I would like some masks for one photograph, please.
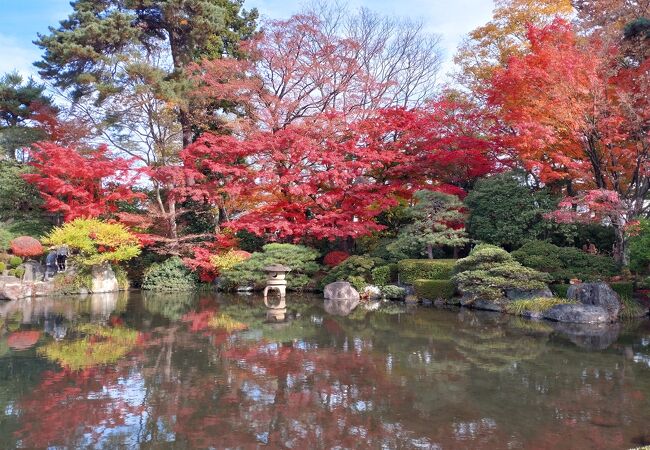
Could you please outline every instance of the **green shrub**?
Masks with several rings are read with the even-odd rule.
[[[128,277],[127,271],[123,268],[121,266],[113,265],[112,268],[115,274],[118,285],[120,290],[129,290],[130,284]]]
[[[648,313],[648,308],[640,304],[630,296],[621,296],[622,309],[619,314],[619,319],[633,319],[641,317]]]
[[[0,225],[0,252],[6,251],[9,247],[9,245],[10,241],[16,237],[15,233],[13,233],[8,229],[3,226]]]
[[[21,278],[23,277],[25,273],[25,269],[23,267],[19,267],[14,269],[14,276],[18,277],[16,278]]]
[[[482,244],[475,247],[468,257],[458,260],[454,269],[455,273],[453,279],[461,293],[475,299],[498,301],[504,298],[507,290],[513,289],[522,290],[531,290],[542,289],[546,287],[546,283],[549,279],[548,275],[523,266],[513,259],[509,253],[498,247],[487,244]]]
[[[380,288],[382,294],[384,298],[391,299],[401,299],[405,298],[406,294],[406,290],[401,287],[393,285],[385,285]]]
[[[397,282],[398,276],[398,267],[396,263],[387,265],[376,267],[371,271],[371,275],[372,281],[375,285],[382,286],[389,285],[390,283]]]
[[[626,298],[633,298],[634,286],[633,282],[612,282],[608,283],[613,290],[618,294],[621,299]]]
[[[2,262],[0,262],[0,274],[6,270],[7,268],[7,267],[6,263]]]
[[[546,241],[529,241],[511,255],[521,264],[539,271],[549,273],[553,281],[560,283],[568,281],[575,278],[584,281],[594,281],[615,275],[618,271],[618,267],[612,258],[604,255],[592,255],[573,247],[559,247]]]
[[[338,265],[332,268],[322,280],[322,285],[324,286],[330,283],[338,281],[347,281],[354,285],[357,290],[363,289],[367,285],[373,282],[372,271],[383,261],[363,256],[355,255],[350,257]]]
[[[15,268],[22,264],[22,260],[20,257],[16,256],[12,256],[9,260],[9,265],[11,268]]]
[[[554,295],[558,297],[565,298],[567,297],[567,293],[570,286],[570,284],[551,284],[550,288]]]
[[[574,304],[575,302],[560,298],[553,298],[542,297],[538,298],[517,300],[507,303],[505,308],[508,313],[518,315],[522,315],[526,312],[533,312],[542,313],[557,305],[568,304]]]
[[[413,284],[415,280],[421,279],[442,280],[447,280],[451,278],[456,260],[450,259],[407,259],[399,262],[398,265],[399,278],[402,283],[409,284]]]
[[[179,257],[172,257],[161,263],[154,263],[145,271],[141,287],[144,290],[175,291],[183,291],[195,289],[198,283],[196,275],[187,268]]]
[[[629,239],[630,261],[630,268],[636,272],[648,273],[650,266],[650,220],[646,219],[641,219],[637,229]]]
[[[84,290],[88,292],[92,291],[92,275],[90,269],[82,266],[77,273],[67,272],[69,273],[59,273],[53,278],[54,290],[59,294],[69,295],[72,294],[77,294]]]
[[[68,246],[74,254],[73,259],[82,265],[91,266],[107,262],[126,261],[138,256],[141,251],[141,245],[139,239],[121,224],[104,222],[98,219],[88,219],[78,218],[52,230],[43,240],[47,246]]]
[[[440,299],[447,300],[451,299],[455,293],[455,284],[450,280],[433,280],[417,279],[413,284],[417,297],[429,300],[436,300]]]
[[[263,267],[276,263],[291,267],[291,272],[287,274],[287,288],[294,290],[301,290],[309,287],[313,280],[314,275],[322,268],[316,261],[320,256],[319,252],[311,248],[300,245],[272,243],[263,246],[263,251],[254,253],[246,260],[225,271],[221,275],[221,287],[227,290],[234,289],[240,286],[251,286],[257,289],[264,288],[266,277]]]

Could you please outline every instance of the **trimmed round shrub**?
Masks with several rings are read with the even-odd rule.
[[[499,301],[505,298],[507,290],[535,290],[547,288],[546,283],[549,279],[549,275],[521,265],[506,251],[498,247],[487,244],[482,244],[475,247],[468,257],[458,260],[454,269],[456,273],[452,278],[461,293],[473,299],[479,299],[491,301]]]
[[[15,268],[19,266],[23,262],[21,257],[16,256],[12,256],[9,260],[9,265],[11,268]]]
[[[405,298],[406,294],[406,290],[401,287],[393,285],[385,285],[380,288],[382,294],[384,298],[391,299],[401,299]]]
[[[10,241],[10,249],[13,254],[20,257],[27,258],[39,256],[43,254],[44,250],[43,245],[36,239],[32,237],[28,236],[21,236],[14,239]]]
[[[294,290],[306,289],[313,280],[314,275],[322,268],[316,261],[320,256],[319,252],[306,246],[289,244],[271,243],[263,246],[263,252],[253,253],[250,258],[221,273],[221,288],[228,290],[239,287],[248,286],[258,289],[264,288],[266,277],[263,267],[277,263],[290,267],[292,271],[287,274],[287,288]]]
[[[331,269],[327,275],[323,278],[322,283],[323,286],[336,281],[348,281],[359,291],[372,282],[372,271],[377,265],[378,261],[373,258],[363,256],[353,255],[337,266]]]
[[[336,251],[331,251],[324,256],[323,262],[326,266],[333,267],[338,265],[350,257],[349,253],[344,251],[334,250]]]
[[[529,241],[520,248],[512,253],[513,257],[520,263],[527,267],[549,274],[554,282],[561,283],[574,279],[579,279],[583,281],[595,281],[612,276],[618,273],[618,266],[611,257],[602,255],[593,255],[574,247],[560,247],[545,241]]]
[[[195,289],[198,283],[196,275],[187,268],[179,257],[172,257],[161,263],[153,263],[145,272],[142,283],[141,288],[145,290],[176,291],[183,291]]]
[[[231,250],[227,251],[227,252],[215,255],[210,258],[211,263],[213,264],[218,273],[231,269],[240,263],[248,259],[252,256],[251,253],[241,250]]]
[[[7,264],[4,262],[0,262],[0,273],[4,272],[7,268]]]
[[[381,266],[374,268],[371,272],[372,282],[376,285],[383,286],[388,285],[392,283],[397,282],[398,278],[398,268],[397,264],[390,264],[388,265]]]
[[[67,246],[75,253],[74,260],[83,265],[90,266],[109,262],[126,261],[138,256],[141,251],[141,245],[139,239],[121,224],[104,222],[97,219],[76,219],[51,231],[43,240],[46,245],[59,246]]]
[[[401,283],[412,284],[419,279],[445,280],[449,280],[452,275],[456,261],[452,259],[409,259],[400,261],[399,260],[398,267],[399,279]]]
[[[417,297],[433,301],[438,299],[449,300],[455,295],[455,284],[450,280],[430,280],[420,279],[414,281],[413,286]]]
[[[15,269],[14,270],[14,276],[18,277],[16,278],[21,278],[23,277],[25,273],[25,269],[23,267],[19,267]]]

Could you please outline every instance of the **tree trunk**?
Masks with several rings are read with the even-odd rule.
[[[431,244],[427,244],[426,250],[427,252],[428,259],[433,259],[433,247]]]
[[[629,266],[629,251],[627,239],[624,227],[619,225],[614,227],[615,233],[615,240],[614,257],[617,263],[618,263],[625,267]]]

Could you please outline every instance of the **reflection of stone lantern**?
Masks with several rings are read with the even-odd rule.
[[[287,283],[286,278],[286,274],[291,271],[291,268],[280,264],[272,264],[263,269],[267,274],[266,286],[263,293],[265,305],[270,308],[285,308],[286,289]],[[268,300],[268,292],[274,289],[278,291],[280,298],[280,303],[277,305],[269,305]]]

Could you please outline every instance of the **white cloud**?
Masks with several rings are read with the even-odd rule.
[[[0,74],[15,71],[26,77],[32,76],[37,77],[37,71],[33,64],[40,56],[40,51],[34,44],[25,45],[16,39],[6,35],[0,34]]]

